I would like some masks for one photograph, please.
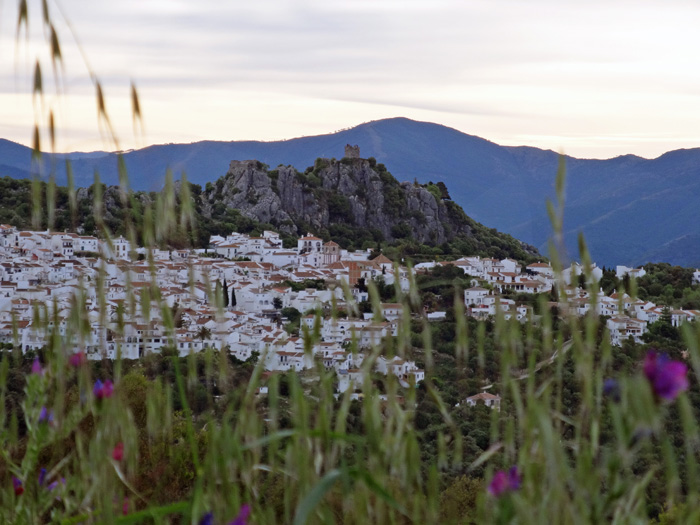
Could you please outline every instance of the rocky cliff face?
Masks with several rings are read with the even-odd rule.
[[[440,244],[460,235],[472,235],[472,228],[461,210],[453,203],[446,203],[422,186],[408,182],[398,183],[381,164],[377,165],[372,160],[347,158],[341,160],[317,159],[315,166],[301,173],[290,167],[281,166],[271,172],[259,161],[231,161],[228,173],[214,185],[208,186],[202,195],[202,214],[210,218],[217,203],[222,202],[226,207],[238,209],[242,214],[261,222],[271,223],[283,231],[296,234],[300,225],[307,225],[316,230],[328,228],[333,222],[355,227],[378,230],[386,241],[410,236],[424,244]]]

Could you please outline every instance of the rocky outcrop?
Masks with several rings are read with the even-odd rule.
[[[489,229],[469,218],[457,204],[445,199],[438,188],[407,182],[399,183],[383,166],[372,159],[346,158],[339,161],[332,159],[319,159],[303,173],[290,166],[280,166],[273,170],[257,160],[232,161],[226,175],[214,183],[209,183],[201,194],[199,205],[203,217],[214,218],[226,208],[233,208],[243,215],[261,223],[271,224],[281,231],[294,235],[301,235],[309,231],[319,234],[339,226],[373,231],[373,238],[388,241],[410,238],[423,244],[440,245],[458,238],[468,239],[476,251],[483,251],[493,242],[506,247],[503,253],[520,258],[538,254],[536,249],[505,235]]]
[[[379,230],[387,241],[409,236],[422,243],[439,244],[449,240],[459,233],[470,235],[471,229],[466,222],[455,219],[444,202],[420,185],[405,182],[400,184],[383,167],[365,159],[344,159],[340,161],[319,159],[314,167],[301,174],[292,167],[281,166],[271,172],[259,161],[232,161],[226,176],[204,192],[202,213],[209,217],[216,202],[222,202],[227,207],[238,209],[242,214],[261,222],[270,223],[289,233],[299,233],[296,227],[300,222],[318,230],[326,228],[333,222],[341,222],[355,227]]]

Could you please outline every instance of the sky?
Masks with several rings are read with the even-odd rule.
[[[670,150],[700,146],[700,30],[700,3],[688,1],[564,0],[245,0],[120,0],[116,2],[69,0],[47,3],[60,43],[63,60],[54,71],[42,21],[41,2],[29,0],[29,27],[17,33],[17,0],[0,3],[0,137],[31,145],[35,121],[40,124],[42,149],[49,150],[48,113],[54,111],[57,151],[139,148],[152,144],[206,140],[278,140],[329,133],[373,120],[399,116],[438,123],[506,145],[526,145],[556,150],[581,158],[608,158],[628,153],[652,158]],[[117,141],[112,140],[97,116],[93,74],[100,79]],[[129,93],[132,81],[139,91],[143,125],[134,126]],[[33,73],[38,59],[42,72],[43,97],[33,95]]]

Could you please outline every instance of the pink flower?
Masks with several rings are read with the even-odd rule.
[[[644,374],[651,385],[653,391],[656,396],[665,400],[674,400],[680,393],[688,389],[687,367],[684,363],[670,360],[667,354],[658,354],[653,350],[648,352],[644,362],[643,368]]]
[[[120,462],[123,460],[124,454],[124,444],[120,441],[114,448],[112,452],[112,457],[115,461]]]
[[[108,379],[108,380],[105,381],[103,388],[103,397],[108,398],[112,396],[113,394],[114,387],[112,381]]]
[[[488,488],[488,492],[492,495],[498,497],[507,492],[518,490],[521,484],[521,476],[519,473],[517,466],[513,466],[508,472],[501,470],[496,472]]]
[[[32,365],[31,370],[32,374],[38,375],[42,375],[43,374],[43,370],[40,362],[38,358],[35,358]]]
[[[98,379],[95,383],[93,389],[93,393],[97,399],[102,399],[111,397],[113,394],[113,383],[108,379],[103,383]]]
[[[245,504],[241,506],[238,514],[235,519],[231,521],[229,525],[247,525],[248,521],[247,521],[251,511],[250,504]]]
[[[87,358],[84,350],[79,352],[75,353],[70,356],[69,361],[70,365],[77,368],[83,365],[87,362]]]

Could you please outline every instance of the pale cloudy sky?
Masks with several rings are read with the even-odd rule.
[[[0,136],[30,145],[33,116],[53,107],[57,114],[59,150],[110,149],[110,143],[101,138],[96,117],[94,93],[75,39],[60,15],[66,15],[91,66],[105,86],[108,107],[123,149],[157,143],[249,139],[272,140],[326,133],[376,119],[399,116],[439,123],[507,145],[529,145],[562,151],[580,157],[611,157],[629,152],[652,158],[672,149],[700,146],[700,3],[688,1],[440,0],[423,1],[409,0],[122,0],[111,2],[80,0],[48,1],[61,38],[66,63],[60,79],[61,97],[49,94],[43,102],[31,100],[32,73],[37,51],[45,70],[44,85],[53,89],[46,49],[37,44],[42,39],[40,2],[29,0],[31,35],[15,41],[16,0],[2,3],[0,25]],[[128,96],[131,78],[140,90],[146,133],[134,136]]]

